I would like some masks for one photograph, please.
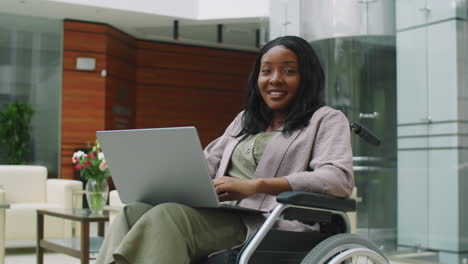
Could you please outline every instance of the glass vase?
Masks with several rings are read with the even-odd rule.
[[[103,209],[107,202],[109,192],[109,188],[108,184],[106,180],[100,180],[100,181],[93,179],[89,179],[86,184],[86,190],[85,188],[87,202],[90,210],[91,210],[92,214],[103,214]]]

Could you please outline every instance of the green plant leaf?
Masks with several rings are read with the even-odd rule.
[[[31,138],[31,129],[30,124],[34,111],[29,104],[16,102],[4,106],[5,111],[0,112],[0,143],[6,148],[8,163],[13,164],[26,164],[26,157],[29,150],[28,145]]]

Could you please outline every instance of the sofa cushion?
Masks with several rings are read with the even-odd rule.
[[[47,168],[42,166],[20,165],[0,165],[0,183],[2,189],[5,190],[5,197],[4,202],[9,204],[18,203],[29,203],[46,202],[46,192]]]
[[[25,203],[23,204],[11,204],[9,209],[6,210],[5,237],[6,240],[31,240],[31,234],[36,234],[37,230],[37,209],[47,209],[62,208],[59,204],[37,203]],[[54,217],[46,216],[44,220],[45,224],[44,231],[45,229],[45,237],[49,237],[53,238],[58,237],[63,237],[64,233],[64,220]]]

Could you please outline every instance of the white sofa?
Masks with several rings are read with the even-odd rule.
[[[82,208],[82,182],[73,180],[51,179],[47,179],[47,168],[42,166],[16,165],[0,165],[0,201],[10,205],[10,209],[6,209],[5,216],[5,231],[0,226],[0,236],[5,235],[5,247],[26,247],[35,246],[36,241],[37,223],[36,209],[65,208]],[[44,222],[45,237],[55,238],[68,237],[72,236],[72,229],[73,223],[68,220],[64,220],[52,217],[46,216]]]
[[[1,206],[0,209],[0,264],[3,264],[4,262],[4,257],[5,253],[4,246],[4,239],[5,219],[5,209],[6,207]],[[4,205],[4,196],[5,198],[4,192],[1,188],[0,191],[0,205]]]
[[[125,205],[120,199],[119,195],[116,189],[109,192],[109,207],[107,208],[109,211],[109,224],[111,224],[117,214],[122,210]]]

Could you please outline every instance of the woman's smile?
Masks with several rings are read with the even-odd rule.
[[[272,90],[268,91],[268,94],[271,99],[275,100],[284,98],[287,94],[287,92],[285,91],[275,90]]]

